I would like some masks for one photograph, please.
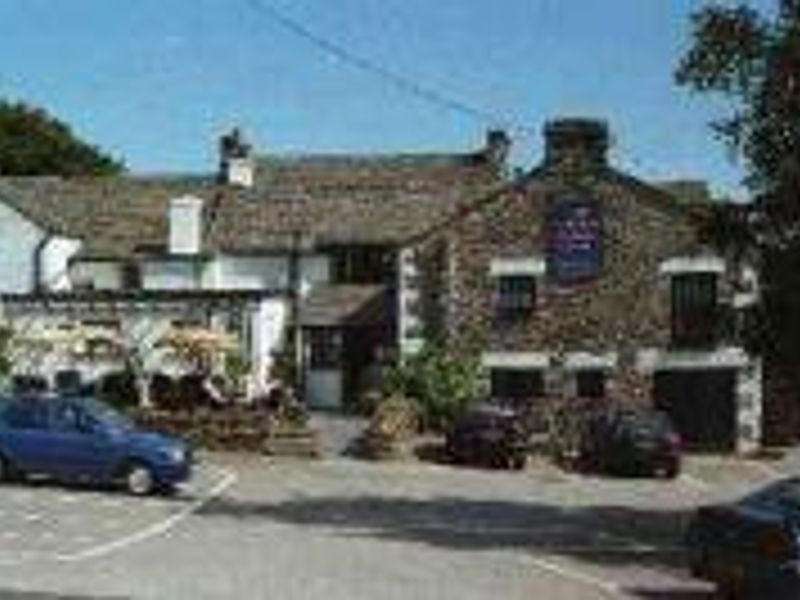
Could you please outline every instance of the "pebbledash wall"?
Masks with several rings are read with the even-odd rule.
[[[677,273],[708,272],[717,274],[719,311],[736,324],[736,313],[757,301],[750,281],[754,269],[725,258],[703,235],[702,207],[684,207],[665,192],[614,170],[607,162],[608,134],[605,124],[584,119],[552,122],[546,132],[546,150],[543,164],[507,188],[435,231],[405,252],[405,272],[411,274],[399,288],[414,303],[405,320],[422,324],[406,332],[406,351],[414,351],[421,337],[441,339],[454,350],[479,349],[486,369],[528,369],[542,371],[546,398],[569,398],[575,395],[575,373],[583,369],[599,369],[606,373],[606,399],[630,405],[652,404],[657,371],[698,372],[723,369],[733,373],[734,440],[730,443],[738,452],[751,452],[761,444],[761,360],[748,354],[738,343],[735,327],[729,328],[709,347],[676,349],[671,338],[671,280]],[[562,202],[588,203],[596,213],[599,231],[594,252],[598,261],[596,273],[580,282],[564,284],[553,274],[552,210]],[[496,319],[497,275],[517,273],[536,276],[535,306],[527,319],[512,326],[499,325]],[[698,408],[697,419],[712,418]]]

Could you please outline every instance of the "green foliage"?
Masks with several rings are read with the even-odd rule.
[[[0,327],[0,380],[5,380],[10,374],[13,369],[13,363],[10,354],[10,346],[12,342],[13,332],[11,328],[7,327]]]
[[[271,377],[279,381],[286,386],[290,388],[294,387],[296,380],[296,367],[292,349],[290,344],[286,344],[281,348],[273,353],[273,362],[270,373]]]
[[[748,173],[747,183],[755,194],[756,204],[744,227],[733,228],[727,242],[734,248],[749,243],[760,247],[765,308],[757,336],[762,337],[761,345],[784,363],[795,365],[800,361],[800,217],[800,107],[800,0],[776,0],[776,11],[760,13],[742,3],[740,7],[707,6],[693,16],[692,44],[680,61],[676,74],[677,83],[698,92],[720,96],[732,110],[713,124],[715,130],[744,161]]]
[[[123,165],[93,146],[78,138],[66,124],[50,115],[46,111],[20,103],[14,103],[0,100],[0,175],[58,175],[66,177],[94,175],[115,175],[123,170]]]
[[[477,356],[460,357],[446,351],[438,346],[429,344],[425,346],[417,353],[407,358],[403,364],[391,368],[385,377],[384,392],[387,396],[399,395],[417,402],[423,414],[425,426],[439,430],[447,428],[456,416],[463,412],[468,405],[478,399],[482,377],[480,363]]]
[[[225,357],[225,363],[224,367],[226,376],[233,385],[238,389],[243,388],[245,380],[251,369],[251,364],[244,352],[237,348],[226,352]]]

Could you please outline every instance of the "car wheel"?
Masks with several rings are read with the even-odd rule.
[[[656,466],[656,475],[662,477],[666,479],[675,479],[679,474],[680,469],[679,465],[675,460],[670,462],[665,462],[660,465]]]
[[[513,456],[509,459],[508,463],[508,467],[513,470],[523,470],[526,464],[527,460],[524,455],[516,455],[518,456]]]
[[[125,471],[124,478],[125,489],[132,495],[141,496],[149,495],[157,489],[158,485],[152,470],[148,465],[140,462],[134,462],[129,465]]]

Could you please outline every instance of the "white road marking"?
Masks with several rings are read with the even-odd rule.
[[[212,500],[237,481],[237,476],[233,470],[221,469],[222,478],[220,482],[209,491],[205,496],[194,501],[186,506],[176,514],[160,522],[156,523],[128,536],[78,552],[58,554],[48,557],[52,560],[59,562],[77,562],[106,555],[112,552],[126,548],[151,538],[164,534],[173,528],[186,518]]]
[[[220,481],[204,495],[187,504],[178,512],[162,520],[121,538],[80,550],[55,553],[46,553],[32,552],[24,550],[16,552],[15,556],[8,558],[0,558],[0,566],[14,566],[31,562],[77,562],[100,557],[132,546],[168,532],[193,513],[215,498],[238,480],[236,474],[232,469],[215,468],[221,477]],[[2,533],[2,537],[7,540],[17,539],[21,537],[20,532],[8,531]],[[94,538],[87,536],[81,536],[74,539],[77,544],[88,544],[94,542]]]
[[[553,561],[548,559],[537,557],[533,557],[529,559],[535,567],[542,571],[551,573],[559,577],[579,583],[586,586],[594,588],[613,598],[617,598],[621,592],[621,586],[613,581],[608,581],[594,576],[577,569],[560,565]]]

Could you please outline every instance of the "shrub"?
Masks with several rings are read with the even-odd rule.
[[[413,440],[418,427],[419,409],[415,402],[399,396],[395,396],[380,401],[377,405],[366,429],[358,441],[357,451],[364,457],[377,460],[387,460],[404,458],[410,455]]]
[[[479,360],[474,356],[457,356],[435,345],[426,345],[417,353],[407,358],[405,362],[390,369],[385,378],[384,385],[384,394],[389,397],[397,395],[414,400],[421,408],[423,423],[426,427],[436,430],[445,430],[452,424],[453,420],[479,397],[482,377]]]
[[[228,351],[225,355],[225,364],[224,369],[226,378],[235,393],[242,393],[246,385],[246,379],[251,370],[251,364],[246,355],[240,349]]]

